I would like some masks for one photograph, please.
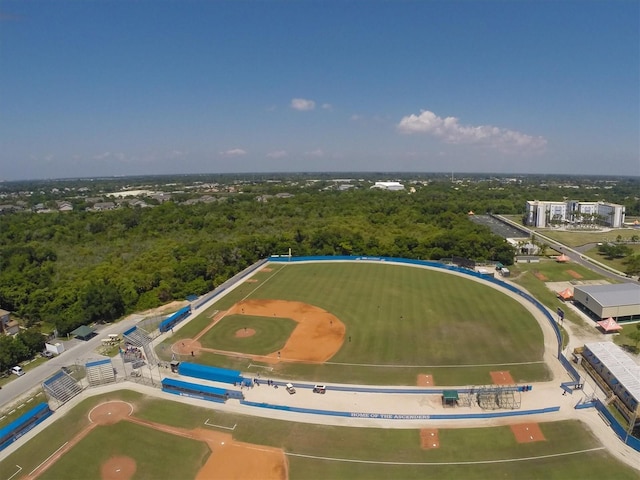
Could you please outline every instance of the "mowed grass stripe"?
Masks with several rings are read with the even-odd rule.
[[[445,273],[413,267],[384,264],[327,262],[311,264],[289,264],[268,282],[251,294],[249,298],[280,299],[306,302],[328,310],[347,324],[347,335],[352,337],[332,360],[336,362],[369,364],[432,365],[508,363],[541,361],[543,353],[543,340],[541,330],[533,316],[519,303],[497,290],[469,279]]]

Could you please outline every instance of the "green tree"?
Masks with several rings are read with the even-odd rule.
[[[634,346],[637,351],[638,347],[639,343],[640,345],[640,324],[636,324],[636,329],[627,334],[627,337],[631,339],[634,343]]]
[[[17,336],[17,341],[21,342],[27,349],[30,357],[40,352],[44,349],[45,337],[41,333],[38,328],[31,328],[26,330],[22,330]]]
[[[625,273],[629,275],[640,275],[640,254],[636,254],[627,258],[624,262],[625,266]]]

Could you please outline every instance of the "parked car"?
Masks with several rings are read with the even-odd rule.
[[[296,392],[295,388],[294,387],[291,383],[287,383],[285,387],[288,393],[291,394],[295,394]]]
[[[315,385],[313,389],[314,394],[315,393],[324,394],[326,393],[326,389],[325,385]]]
[[[21,376],[25,373],[23,369],[19,366],[15,366],[11,368],[11,373],[17,375],[17,376]]]
[[[41,351],[41,355],[44,359],[45,358],[49,359],[54,357],[54,354],[51,352],[46,350],[42,352]]]

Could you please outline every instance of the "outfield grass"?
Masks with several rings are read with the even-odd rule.
[[[259,272],[256,283],[245,282],[216,304],[211,310],[224,310],[243,299],[278,299],[305,302],[328,310],[346,324],[348,338],[335,356],[326,365],[278,364],[277,373],[285,377],[373,384],[414,384],[418,373],[433,373],[440,385],[491,383],[489,373],[493,370],[510,370],[513,376],[524,381],[539,381],[548,379],[547,369],[541,364],[504,366],[511,363],[542,362],[543,340],[541,329],[529,311],[515,300],[488,286],[459,276],[431,270],[406,266],[347,262],[341,263],[321,263],[270,266],[273,272]],[[191,338],[211,322],[211,311],[193,320],[167,341],[159,353],[166,355],[168,345],[183,338]],[[205,353],[200,355],[199,362],[238,369],[245,369],[248,362]],[[260,335],[244,338],[235,351],[254,353],[258,347]],[[210,343],[222,322],[200,340],[204,347],[219,348],[219,344]],[[245,327],[245,318],[230,330]],[[466,366],[457,370],[452,367],[457,365]],[[485,365],[474,370],[474,365]],[[268,325],[261,329],[266,333]]]

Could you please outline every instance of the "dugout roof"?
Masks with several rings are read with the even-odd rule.
[[[446,401],[453,400],[457,400],[459,399],[459,395],[457,390],[443,390],[443,394],[442,395],[444,400]]]

